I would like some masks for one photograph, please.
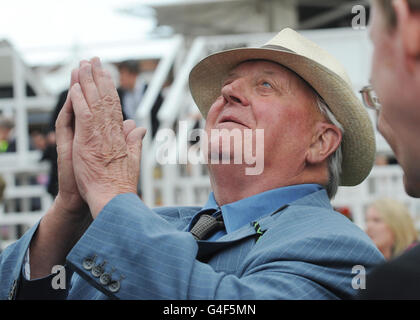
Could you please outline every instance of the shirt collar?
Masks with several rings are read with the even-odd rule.
[[[274,189],[257,194],[219,207],[214,197],[214,192],[210,193],[207,203],[203,207],[193,218],[192,221],[195,221],[197,216],[203,211],[209,209],[221,209],[227,234],[228,233],[232,232],[251,222],[256,220],[261,217],[271,213],[285,205],[301,198],[309,194],[321,190],[322,186],[315,184],[303,184],[299,185],[288,186]]]

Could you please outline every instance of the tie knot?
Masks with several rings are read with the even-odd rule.
[[[199,219],[195,224],[190,231],[196,240],[204,240],[208,238],[217,231],[222,230],[224,226],[223,218],[220,210],[213,215],[206,213],[202,214]]]

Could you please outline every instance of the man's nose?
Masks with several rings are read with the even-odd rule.
[[[239,78],[234,80],[228,84],[223,86],[221,92],[224,97],[227,101],[228,103],[235,104],[239,104],[243,106],[247,106],[249,105],[249,101],[247,97],[247,90],[248,90],[246,86],[245,79],[241,78]]]

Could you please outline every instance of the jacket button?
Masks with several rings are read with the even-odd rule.
[[[111,282],[108,287],[109,290],[114,293],[118,292],[120,288],[120,282],[119,280],[115,280]]]
[[[103,273],[100,277],[99,281],[100,281],[101,284],[105,286],[111,283],[112,280],[111,275],[110,273]]]
[[[104,266],[106,263],[107,262],[102,262],[104,263],[96,265],[92,268],[91,272],[93,276],[97,278],[101,276],[104,272]]]
[[[85,270],[91,270],[93,268],[95,260],[96,260],[96,255],[92,256],[94,257],[88,257],[83,260],[82,265]]]

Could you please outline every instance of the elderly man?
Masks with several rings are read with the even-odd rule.
[[[378,129],[388,142],[393,150],[404,172],[404,184],[407,194],[413,197],[420,197],[420,151],[418,139],[420,132],[420,108],[419,104],[420,72],[420,0],[415,0],[373,0],[372,20],[370,30],[370,35],[374,46],[373,61],[371,73],[372,86],[368,86],[362,90],[366,105],[377,110],[378,116]],[[420,273],[418,267],[420,260],[420,247],[418,246],[394,260],[378,268],[367,278],[366,289],[362,296],[366,298],[378,299],[420,299]],[[374,87],[377,96],[373,91]]]
[[[81,62],[79,69],[73,71],[70,94],[57,121],[57,137],[60,173],[60,191],[53,205],[40,222],[1,256],[1,297],[20,298],[40,297],[47,298],[92,299],[118,298],[123,299],[330,299],[351,298],[363,284],[363,274],[384,259],[367,236],[347,218],[332,209],[329,200],[335,193],[338,185],[353,185],[362,181],[371,170],[375,149],[372,125],[363,107],[354,94],[343,69],[328,53],[290,29],[285,29],[262,48],[232,50],[213,55],[200,62],[190,73],[190,85],[192,94],[206,120],[206,132],[216,129],[264,130],[264,171],[259,175],[245,175],[246,164],[209,163],[210,178],[213,191],[203,209],[189,207],[150,209],[135,194],[139,173],[141,140],[146,132],[129,120],[123,123],[118,97],[109,74],[103,69],[98,58]],[[58,285],[52,269],[56,265],[65,265],[66,281],[60,290]],[[227,151],[211,143],[208,156]]]

